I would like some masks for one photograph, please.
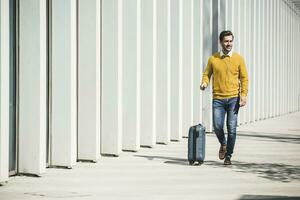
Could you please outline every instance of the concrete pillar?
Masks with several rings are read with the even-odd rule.
[[[260,30],[261,36],[261,48],[262,50],[260,56],[261,54],[261,86],[265,85],[265,53],[264,49],[265,43],[265,1],[260,1],[261,12],[261,32]],[[260,103],[260,119],[264,119],[264,111],[265,103],[264,105],[265,99],[265,89],[264,91],[265,86],[260,88],[260,98],[261,96]]]
[[[298,108],[297,108],[299,112],[300,110],[300,87],[297,87],[297,96],[298,102],[297,100]],[[299,22],[296,28],[297,28],[297,35],[300,35],[300,24]],[[300,66],[300,58],[298,55],[297,57],[296,66]],[[297,80],[296,85],[300,85],[300,78],[297,78]],[[297,73],[295,74],[300,74],[300,67],[297,67]],[[296,52],[300,52],[300,48],[298,44],[297,46],[297,48]],[[300,43],[300,41],[299,37],[295,37],[297,38],[297,42]]]
[[[193,83],[192,81],[193,89],[193,98],[192,111],[193,115],[192,120],[192,124],[195,124],[202,123],[202,96],[200,96],[200,85],[202,77],[201,76],[203,69],[204,66],[202,66],[203,62],[202,54],[203,48],[203,17],[202,15],[203,13],[201,9],[203,6],[203,1],[199,0],[193,0],[192,7],[193,33],[192,31],[193,36],[192,39],[193,49],[192,68],[193,72],[192,70]]]
[[[156,21],[157,28],[156,37],[157,37],[156,50],[156,103],[156,138],[158,143],[162,143],[167,144],[170,140],[170,78],[169,76],[170,72],[170,36],[169,38],[170,30],[170,25],[169,21],[170,13],[170,0],[156,0],[156,12],[157,16]]]
[[[289,19],[290,29],[289,43],[290,49],[290,69],[289,74],[291,74],[292,75],[290,79],[290,87],[289,96],[290,108],[289,112],[293,112],[294,108],[294,78],[293,80],[294,75],[293,71],[294,65],[293,59],[294,55],[293,57],[294,35],[294,13],[292,9],[290,8],[289,16],[290,20]]]
[[[266,41],[266,46],[268,50],[264,50],[266,51],[266,67],[265,65],[266,71],[266,77],[265,75],[266,83],[266,105],[265,109],[266,113],[266,118],[270,118],[271,111],[270,108],[271,104],[271,100],[270,95],[272,95],[271,93],[270,82],[271,72],[270,68],[271,70],[270,64],[271,66],[271,58],[270,60],[271,52],[270,48],[271,42],[271,34],[270,36],[271,30],[270,31],[271,27],[271,9],[270,7],[271,5],[269,0],[267,0],[266,3],[267,4],[266,7],[266,35],[267,33]]]
[[[1,0],[0,3],[0,184],[8,180],[9,168],[9,109],[9,38],[9,0]]]
[[[236,30],[238,26],[237,25],[235,22],[236,22],[236,18],[238,10],[237,11],[238,3],[236,0],[231,0],[232,6],[232,31],[233,31],[235,32],[232,33],[236,35],[236,31],[234,30]]]
[[[242,42],[244,47],[243,52],[242,54],[245,60],[246,65],[248,73],[248,76],[250,76],[249,59],[249,39],[248,34],[250,31],[250,29],[248,21],[249,8],[248,5],[248,0],[241,0],[244,1],[242,11],[244,14],[244,22],[243,37],[244,37]],[[241,111],[243,112],[243,122],[245,125],[248,121],[248,115],[250,103],[248,101],[247,106],[243,107]],[[251,88],[251,84],[249,81],[248,88],[249,89]],[[250,97],[248,93],[248,99],[250,100],[251,97]]]
[[[290,7],[289,18],[290,18],[289,23],[290,27],[289,36],[289,55],[290,65],[289,74],[292,75],[289,80],[290,84],[289,96],[290,97],[289,100],[290,108],[289,112],[292,112],[293,110],[293,42],[294,44],[293,39],[293,12]]]
[[[232,30],[235,37],[234,39],[233,46],[233,51],[238,52],[236,53],[241,53],[240,50],[240,44],[241,40],[240,35],[240,26],[241,21],[240,16],[241,16],[240,5],[240,0],[232,0],[233,2],[233,9],[235,14],[233,18],[233,30]],[[239,113],[238,120],[238,126],[240,123],[240,115]]]
[[[270,0],[267,0],[267,19],[266,17],[267,23],[267,46],[271,49],[266,50],[267,54],[267,77],[266,75],[267,81],[266,79],[267,85],[266,84],[267,88],[266,103],[266,108],[267,114],[266,118],[270,118],[271,116],[271,109],[272,101],[271,96],[272,98],[271,80],[271,75],[272,77],[271,71],[273,67],[271,61],[272,63],[272,58],[271,60],[272,54],[272,49],[271,51],[272,45],[272,31],[271,27],[272,21],[271,13],[272,7],[271,9],[272,3]]]
[[[46,79],[47,68],[46,57],[46,0],[30,0],[25,2],[20,0],[19,5],[19,87],[19,138],[18,155],[19,173],[41,174],[45,171],[46,163],[46,114],[47,116],[46,103],[47,86]]]
[[[219,30],[218,35],[219,37],[219,33],[224,30],[225,30],[226,22],[226,1],[218,0],[218,20],[219,18],[218,28]]]
[[[140,0],[123,0],[122,14],[123,33],[122,37],[123,47],[123,58],[122,91],[123,96],[122,97],[123,101],[122,103],[123,107],[122,124],[123,129],[122,144],[122,149],[124,150],[137,151],[140,146],[140,135],[138,130],[140,125],[139,122],[140,120],[139,116],[140,105],[139,107],[140,97],[139,93],[140,81],[140,61],[140,51],[138,51],[138,44],[140,44],[139,36],[140,38],[140,30],[138,30],[139,25],[137,23],[139,18],[137,13],[140,12]]]
[[[281,58],[279,51],[280,53],[280,42],[277,43],[277,44],[279,48],[276,48],[276,54],[275,58],[276,68],[276,75],[274,79],[276,89],[275,90],[275,116],[278,116],[279,114],[279,106],[280,92],[279,94],[280,85],[278,79],[279,81],[280,69],[280,56]],[[280,39],[280,17],[279,4],[279,0],[276,0],[275,7],[275,14],[274,12],[275,20],[275,30],[276,32],[275,41],[279,41]]]
[[[239,45],[239,49],[237,52],[244,57],[246,64],[247,67],[246,53],[247,49],[246,48],[246,31],[247,26],[246,23],[246,15],[245,10],[246,4],[246,0],[239,0],[240,2],[239,7],[240,11],[239,20],[239,36],[235,39],[238,40]],[[247,107],[243,107],[239,109],[238,122],[240,125],[245,124],[245,108]]]
[[[122,1],[114,0],[102,0],[102,71],[102,88],[101,123],[101,153],[104,154],[119,155],[122,147],[122,112],[122,97],[120,88],[122,79],[122,55],[120,50],[121,48],[122,25],[119,21],[122,16],[120,11],[122,11]]]
[[[265,16],[266,11],[265,8],[265,1],[262,1],[261,4],[261,13],[262,21],[261,30],[262,44],[261,49],[262,47],[261,56],[261,64],[262,68],[261,73],[261,85],[265,87],[261,87],[261,115],[261,119],[265,119],[265,97],[266,93],[265,89],[266,85],[265,79],[266,69],[265,64],[266,66],[266,53],[264,50],[265,45],[266,47],[266,42],[265,37],[266,39],[265,28],[266,23]]]
[[[297,78],[295,74],[296,70],[296,61],[295,63],[296,54],[295,56],[296,48],[295,48],[296,46],[294,42],[292,43],[293,47],[293,74],[292,72],[293,76],[293,88],[292,92],[293,96],[292,101],[293,99],[293,111],[297,110],[296,109],[296,103],[297,95],[296,95],[297,93],[295,87],[296,89],[296,84],[295,86],[296,80]],[[293,39],[294,41],[298,41],[296,40],[296,36],[295,33],[297,32],[296,29],[297,24],[296,21],[297,17],[296,19],[296,15],[297,14],[293,13],[293,31],[292,29]]]
[[[248,94],[248,105],[247,105],[245,110],[246,112],[246,123],[250,123],[252,120],[251,121],[251,117],[253,110],[253,106],[254,96],[255,94],[253,88],[253,81],[251,81],[255,79],[251,78],[254,76],[253,71],[253,45],[254,41],[253,40],[252,42],[254,33],[253,31],[254,29],[252,25],[251,20],[253,18],[251,14],[252,10],[252,5],[253,1],[246,0],[247,19],[247,26],[248,24],[247,31],[247,40],[246,38],[247,46],[247,50],[246,65],[248,73],[249,81],[249,91],[252,92]]]
[[[280,96],[281,85],[279,81],[277,80],[280,80],[280,69],[281,65],[280,64],[281,60],[281,56],[280,52],[281,46],[280,33],[281,19],[280,14],[281,16],[280,10],[280,6],[279,1],[281,0],[277,0],[276,3],[276,15],[275,13],[276,19],[276,33],[277,31],[276,37],[276,41],[280,41],[278,43],[278,47],[280,47],[276,49],[276,66],[277,70],[276,77],[276,89],[277,87],[276,94],[276,116],[279,116],[280,114]]]
[[[171,133],[171,140],[179,141],[182,137],[182,133],[179,129],[179,98],[180,100],[179,91],[179,77],[180,69],[179,71],[180,61],[180,55],[179,38],[180,26],[179,28],[180,22],[180,0],[172,0],[171,2],[170,0],[171,6],[170,12],[171,22],[171,34],[170,32],[171,40],[171,58],[170,56],[171,68],[172,70],[170,71],[171,75],[171,129],[170,127]]]
[[[290,10],[289,15],[289,23],[290,27],[288,33],[289,31],[289,38],[288,36],[289,44],[289,60],[290,64],[287,66],[289,66],[289,70],[288,74],[290,75],[288,81],[289,79],[289,94],[288,94],[290,98],[289,99],[289,112],[292,112],[293,108],[293,88],[293,69],[294,65],[293,60],[293,42],[294,44],[293,37],[293,19],[293,9],[292,11],[293,5],[288,9]],[[270,3],[271,5],[271,2]]]
[[[292,90],[293,98],[293,111],[296,111],[297,109],[297,105],[296,105],[297,100],[296,81],[298,78],[296,74],[296,66],[297,68],[296,61],[296,45],[294,41],[293,44],[293,74],[293,92]],[[293,40],[296,41],[297,41],[297,37],[296,35],[297,31],[296,28],[298,23],[296,23],[297,16],[296,13],[293,13],[293,30],[292,32],[293,36]],[[300,18],[299,16],[298,20]],[[299,65],[298,66],[299,68]]]
[[[258,35],[259,23],[257,19],[258,19],[258,12],[259,12],[257,8],[257,0],[254,0],[251,7],[251,16],[254,16],[251,18],[251,22],[253,29],[253,39],[254,43],[253,44],[252,55],[253,63],[252,61],[253,75],[253,89],[252,94],[254,98],[253,99],[253,108],[251,112],[251,121],[253,121],[253,122],[257,120],[257,116],[258,108],[257,110],[258,102],[258,85],[259,87],[258,80],[259,80],[258,75],[259,74],[258,71],[258,49],[259,39]]]
[[[101,34],[101,6],[99,0],[79,0],[78,26],[78,160],[91,160],[96,161],[100,156],[100,110],[101,74],[101,65],[100,61],[101,51],[101,44],[100,40]]]
[[[280,28],[281,26],[280,33],[280,51],[279,51],[282,56],[283,54],[283,50],[282,50],[284,45],[283,34],[283,9],[282,2],[280,2]],[[281,116],[282,112],[282,108],[283,104],[282,99],[283,99],[283,95],[280,95],[279,109],[279,113]],[[280,68],[279,73],[280,71],[280,78],[282,78],[283,74],[283,68]],[[283,58],[281,58],[280,60],[280,64],[282,67],[283,63]],[[282,93],[282,90],[283,86],[280,86],[280,93]]]
[[[203,14],[203,27],[207,27],[203,29],[203,63],[202,65],[204,70],[207,64],[207,62],[212,53],[212,23],[213,16],[212,15],[212,0],[205,0],[207,1],[203,1],[203,6],[202,10]],[[212,124],[213,126],[212,119],[212,82],[211,80],[209,85],[204,92],[200,92],[202,93],[203,101],[203,111],[202,115],[203,123],[206,128],[207,133],[208,132],[212,132],[213,129]]]
[[[287,114],[290,110],[290,99],[291,97],[289,96],[290,92],[289,93],[290,88],[290,56],[290,43],[289,39],[290,35],[290,28],[289,11],[290,11],[288,7],[286,7],[286,26],[287,24],[286,33],[286,65],[288,66],[286,70],[285,76],[285,80],[287,80],[286,84],[287,88],[289,88],[287,91],[286,89],[286,112]]]
[[[179,96],[179,100],[178,105],[179,103],[179,111],[178,109],[179,118],[178,116],[179,122],[179,137],[182,137],[183,135],[183,103],[182,105],[183,98],[183,94],[182,96],[183,91],[182,86],[183,88],[183,82],[182,84],[183,79],[182,75],[183,67],[183,51],[184,53],[183,46],[183,0],[179,0],[179,35],[178,33],[179,41],[179,66],[178,70],[179,78],[178,82]]]
[[[291,20],[292,22],[291,16],[291,12],[290,8],[287,8],[288,14],[287,13],[288,20],[287,25],[288,23],[287,40],[287,47],[288,45],[287,52],[288,53],[287,56],[288,61],[287,64],[288,66],[286,80],[288,80],[287,85],[287,86],[289,89],[287,92],[287,102],[288,104],[287,109],[287,113],[291,112],[291,91],[292,87],[291,82],[291,68],[292,64],[291,59],[291,53],[292,53],[291,49],[292,45],[291,40],[291,30],[292,32],[291,25]]]
[[[291,40],[292,36],[292,18],[291,14],[292,12],[290,7],[287,8],[288,14],[288,18],[287,41],[287,46],[288,46],[286,50],[287,52],[287,57],[288,61],[287,64],[288,68],[287,69],[287,73],[286,80],[288,80],[287,83],[287,88],[289,88],[287,92],[287,105],[288,103],[287,109],[287,113],[291,112],[292,104],[292,69],[292,44]]]
[[[182,66],[181,70],[182,82],[182,102],[181,100],[182,106],[182,129],[181,131],[183,136],[187,137],[189,128],[192,124],[192,117],[193,115],[192,110],[192,106],[193,96],[192,98],[193,86],[192,87],[193,80],[192,71],[193,67],[192,63],[193,57],[193,47],[192,40],[193,36],[192,27],[192,18],[193,20],[192,11],[192,0],[184,0],[182,3],[182,41],[182,49],[183,47],[182,56]]]
[[[141,0],[141,5],[141,108],[141,116],[140,120],[141,125],[140,130],[140,144],[143,146],[153,147],[156,142],[156,134],[154,131],[154,120],[155,122],[154,113],[154,102],[155,98],[154,93],[154,54],[155,46],[154,38],[154,34],[156,29],[154,29],[154,17],[156,17],[154,14],[154,1]]]
[[[249,59],[248,63],[249,75],[250,73],[249,78],[251,86],[251,90],[253,94],[250,97],[250,107],[248,107],[248,119],[247,123],[250,123],[254,121],[253,117],[254,115],[254,111],[255,93],[255,89],[253,81],[254,79],[251,77],[255,77],[254,70],[254,59],[253,61],[254,53],[254,48],[255,42],[251,42],[250,40],[254,37],[255,32],[253,31],[255,30],[253,20],[254,16],[253,15],[254,5],[254,1],[248,1],[249,11],[248,16],[249,28],[250,30],[248,34],[249,34],[249,41],[248,40],[249,48]]]
[[[283,100],[282,98],[282,114],[285,114],[286,112],[287,104],[286,106],[287,98],[287,89],[286,91],[284,87],[282,89],[283,92],[282,93]],[[287,30],[287,10],[285,4],[283,7],[283,29],[286,30]],[[283,49],[287,49],[287,35],[286,31],[284,31],[283,34],[283,41],[284,41],[283,45]],[[283,61],[282,65],[283,64],[287,65],[288,60],[287,59],[287,50],[285,51],[283,51],[283,56],[284,54]],[[281,80],[286,80],[286,69],[284,70],[283,68],[283,75]],[[287,87],[287,84],[286,85]]]
[[[225,9],[226,9],[225,5],[225,1],[216,0],[212,0],[212,30],[213,28],[212,35],[212,52],[214,53],[220,51],[221,47],[220,46],[219,39],[219,33],[225,29]]]
[[[296,110],[299,111],[300,109],[300,87],[296,87],[299,85],[300,85],[300,77],[299,79],[297,75],[300,74],[300,67],[297,66],[300,66],[300,58],[297,53],[298,52],[300,52],[300,48],[299,45],[296,45],[297,43],[299,44],[300,42],[299,36],[298,38],[297,35],[300,35],[300,29],[299,31],[300,26],[300,22],[299,24],[300,19],[298,17],[298,23],[296,23],[295,28],[296,29],[295,34],[295,38],[296,42],[295,46],[296,50],[295,51],[295,62],[296,72],[295,74],[296,78],[295,82],[296,92]]]
[[[266,0],[266,46],[263,48],[266,48],[265,53],[266,51],[266,66],[265,64],[266,72],[265,76],[266,82],[266,86],[265,84],[266,89],[265,98],[266,96],[265,103],[265,108],[266,113],[265,117],[268,118],[270,117],[270,109],[271,101],[270,94],[271,96],[270,80],[270,76],[271,76],[270,72],[271,58],[270,60],[271,54],[270,44],[271,42],[271,35],[270,26],[271,22],[270,11],[271,10],[270,5],[270,1],[268,0]]]
[[[261,118],[262,99],[262,94],[261,96],[262,88],[262,69],[263,71],[262,62],[262,38],[262,10],[261,1],[258,0],[257,3],[256,9],[257,11],[257,19],[259,19],[257,25],[258,28],[257,33],[257,59],[256,57],[257,62],[256,67],[257,65],[257,94],[259,95],[257,95],[256,120],[260,120]]]
[[[270,117],[275,117],[275,108],[274,108],[276,92],[275,84],[274,80],[276,76],[276,63],[274,62],[276,59],[277,58],[271,55],[275,55],[276,45],[275,45],[277,41],[274,40],[276,33],[274,27],[275,17],[274,13],[275,9],[274,5],[275,1],[271,1],[271,5],[270,9],[271,13],[271,34],[271,41],[270,45],[271,53],[270,58],[271,62],[270,77],[271,80],[270,81],[271,99],[270,98],[271,103],[270,108]]]
[[[52,86],[51,97],[52,95],[51,104],[51,165],[58,166],[72,167],[76,163],[77,155],[77,19],[77,4],[76,0],[52,0],[52,46],[51,53],[52,57],[51,64],[51,80]]]

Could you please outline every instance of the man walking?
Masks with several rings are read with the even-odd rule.
[[[236,137],[236,131],[238,114],[239,108],[246,105],[248,89],[248,77],[245,63],[243,57],[237,53],[232,51],[233,41],[234,37],[231,31],[222,31],[219,36],[219,38],[222,49],[221,51],[214,54],[209,58],[206,68],[203,74],[200,89],[203,90],[208,86],[211,75],[213,75],[213,127],[220,144],[219,157],[222,161],[225,157],[224,165],[231,165],[231,158],[233,153]],[[223,127],[226,113],[227,115],[227,126],[228,136],[226,141]]]

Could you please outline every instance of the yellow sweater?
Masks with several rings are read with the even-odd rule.
[[[248,91],[248,76],[244,60],[242,56],[234,52],[231,57],[227,56],[221,58],[219,52],[214,54],[209,58],[208,63],[202,77],[202,83],[206,83],[208,86],[211,75],[213,75],[213,99],[223,99],[227,98],[236,97],[240,95],[246,98]]]

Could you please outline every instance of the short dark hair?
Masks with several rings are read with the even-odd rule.
[[[227,36],[232,36],[232,39],[234,39],[234,37],[233,33],[229,30],[225,30],[221,32],[219,36],[219,40],[222,41],[223,41],[224,37]]]

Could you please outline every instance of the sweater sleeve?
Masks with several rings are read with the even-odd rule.
[[[211,57],[208,61],[205,71],[203,72],[202,79],[202,84],[205,83],[207,84],[205,85],[208,85],[210,80],[210,78],[212,74],[212,68]]]
[[[241,56],[241,62],[239,68],[239,74],[241,85],[241,96],[243,97],[247,97],[248,93],[248,75],[245,62],[243,58]]]

